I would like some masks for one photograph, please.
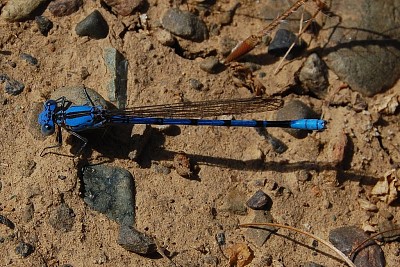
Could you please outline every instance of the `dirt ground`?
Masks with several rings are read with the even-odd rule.
[[[306,57],[301,57],[286,63],[281,73],[272,74],[278,63],[276,59],[262,65],[259,71],[267,74],[262,79],[267,95],[283,95],[285,100],[300,99],[322,114],[329,124],[325,131],[311,134],[303,139],[297,139],[280,129],[270,129],[270,133],[288,146],[288,150],[282,154],[275,153],[270,144],[252,129],[237,128],[181,127],[180,135],[153,134],[145,147],[142,165],[125,156],[115,157],[113,152],[91,150],[87,159],[91,163],[107,161],[109,165],[125,168],[134,175],[136,187],[136,229],[152,236],[173,256],[172,260],[179,266],[228,266],[226,247],[245,242],[254,252],[254,260],[247,266],[267,266],[265,260],[272,255],[273,266],[296,266],[311,261],[327,266],[341,266],[332,253],[320,244],[316,250],[311,249],[313,240],[284,230],[279,230],[279,235],[274,235],[260,248],[244,238],[246,229],[239,228],[238,224],[252,221],[253,211],[249,209],[244,215],[235,215],[224,209],[229,192],[236,191],[244,202],[260,188],[273,199],[271,213],[275,222],[300,228],[328,240],[329,230],[348,225],[376,227],[384,218],[381,211],[392,213],[394,223],[400,220],[398,202],[390,205],[371,196],[371,189],[386,172],[398,167],[400,159],[400,125],[397,112],[393,115],[379,114],[376,108],[386,97],[400,93],[400,83],[382,93],[365,99],[370,109],[366,111],[356,111],[349,103],[330,105],[329,101],[336,95],[350,100],[354,93],[344,86],[334,73],[329,72],[329,94],[325,100],[288,93],[287,88],[294,83],[294,75]],[[61,266],[66,263],[75,266],[170,266],[168,259],[150,259],[127,251],[117,244],[119,224],[86,206],[81,196],[78,165],[79,159],[54,155],[38,156],[43,148],[56,142],[53,136],[45,139],[32,135],[30,114],[34,103],[43,102],[55,89],[65,86],[84,85],[97,91],[106,98],[109,74],[104,61],[104,48],[113,47],[119,50],[129,62],[128,83],[128,106],[134,106],[201,100],[250,97],[248,89],[235,86],[230,69],[214,75],[207,73],[198,68],[204,58],[186,59],[176,54],[173,49],[160,44],[154,36],[161,15],[171,4],[167,1],[150,1],[147,13],[151,27],[134,31],[127,31],[122,40],[118,35],[121,24],[119,18],[103,9],[97,1],[86,1],[79,11],[67,17],[53,17],[47,10],[42,14],[53,20],[54,26],[48,37],[41,35],[34,21],[11,23],[1,21],[0,50],[11,52],[0,54],[1,72],[25,84],[26,88],[20,95],[12,96],[0,90],[0,182],[0,214],[10,219],[17,226],[14,231],[0,224],[0,237],[10,237],[0,244],[0,266]],[[226,37],[241,40],[265,26],[267,22],[254,16],[262,1],[243,1],[239,14],[234,16],[232,23],[221,28],[220,33],[201,43],[180,40],[182,47],[192,52],[217,49],[221,38]],[[74,30],[76,24],[94,10],[98,9],[109,23],[110,32],[107,38],[99,40],[78,37]],[[184,151],[199,167],[199,180],[184,179],[174,171],[168,174],[157,172],[155,166],[171,164],[174,153]],[[75,222],[70,232],[59,231],[50,226],[49,219],[52,212],[63,200],[75,213]],[[382,245],[388,266],[400,266],[400,244],[395,242]],[[23,259],[14,250],[20,240],[34,245],[35,252]],[[39,60],[39,66],[32,66],[20,58],[21,53],[31,54]],[[366,211],[360,204],[359,199],[367,199],[377,206],[378,212]],[[240,116],[236,118],[274,119],[273,112]],[[219,11],[211,10],[210,15],[204,18],[207,24],[218,21]],[[190,85],[189,79],[196,79],[205,85],[203,90],[195,90]],[[303,38],[314,46],[318,44],[318,36],[307,35]],[[220,246],[216,240],[216,234],[225,233],[226,245]],[[69,153],[71,145],[65,141],[59,153]],[[261,46],[251,53],[255,56],[266,53]],[[85,67],[90,75],[83,81],[80,72]],[[35,209],[31,219],[26,217],[32,204]],[[221,0],[221,9],[229,7],[232,3]],[[125,146],[123,139],[115,151]],[[17,66],[13,67],[8,62],[15,62]]]

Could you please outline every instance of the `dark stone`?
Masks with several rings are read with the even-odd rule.
[[[5,225],[11,229],[14,229],[15,227],[14,223],[6,217],[2,215],[0,215],[0,223]]]
[[[268,206],[267,205],[271,206],[272,201],[270,197],[260,189],[246,202],[246,204],[249,208],[257,210],[264,209]]]
[[[337,248],[346,255],[348,255],[360,244],[369,239],[361,248],[357,250],[355,254],[350,257],[356,266],[371,267],[381,267],[385,266],[385,260],[383,252],[381,248],[376,243],[373,239],[362,230],[355,226],[347,226],[339,228],[332,230],[329,234],[329,241]]]
[[[210,56],[203,60],[200,64],[200,69],[201,69],[206,72],[209,73],[213,74],[218,72],[222,67],[222,65],[216,57],[212,56]]]
[[[171,8],[166,11],[161,21],[163,27],[167,30],[174,34],[183,38],[198,42],[200,42],[208,38],[208,30],[206,24],[199,18],[193,14],[189,12],[180,10],[176,8]]]
[[[302,40],[297,40],[296,42],[296,35],[290,31],[289,31],[285,29],[279,29],[276,33],[275,37],[274,38],[271,42],[268,48],[268,53],[275,56],[283,56],[287,52],[291,45],[295,42],[295,44],[291,50],[287,57],[289,60],[294,58],[301,53],[306,46],[306,43]]]
[[[20,242],[17,246],[15,250],[16,253],[24,258],[28,256],[34,251],[34,247],[33,246],[29,244],[24,242]]]
[[[83,2],[82,0],[55,0],[49,3],[48,7],[49,11],[55,16],[61,17],[62,16],[66,16],[78,11]]]
[[[0,81],[5,81],[5,91],[9,94],[13,95],[17,95],[21,93],[25,87],[26,86],[22,83],[18,81],[8,77],[7,75],[0,75]]]
[[[277,111],[277,114],[276,119],[279,120],[285,120],[306,119],[315,119],[319,118],[318,114],[312,110],[312,109],[302,102],[298,100],[295,100],[290,102],[282,108]],[[283,130],[287,132],[293,136],[300,139],[306,137],[307,135],[307,131],[303,130],[291,129],[285,129]]]
[[[218,233],[216,234],[216,238],[218,245],[220,245],[221,246],[226,244],[226,240],[225,233],[223,232]]]
[[[61,230],[66,232],[71,231],[72,228],[75,221],[75,215],[72,209],[70,209],[68,205],[65,203],[63,203],[57,207],[52,213],[50,216],[49,222],[52,227],[58,230]]]
[[[245,233],[246,240],[248,240],[252,242],[256,245],[260,247],[264,244],[271,235],[271,234],[277,230],[276,228],[269,226],[257,226],[253,228],[248,228]],[[256,210],[255,213],[254,217],[250,223],[272,223],[273,221],[272,215],[271,215],[269,211]]]
[[[52,29],[53,25],[52,21],[51,21],[47,18],[43,16],[36,16],[35,19],[36,22],[39,30],[44,36],[47,36],[49,31]]]
[[[138,231],[131,226],[121,225],[119,233],[119,237],[117,243],[125,249],[132,252],[143,255],[151,255],[157,253],[157,246],[152,238]]]
[[[135,191],[133,177],[127,170],[120,168],[115,168],[104,165],[98,165],[94,166],[88,166],[83,168],[84,199],[85,203],[95,210],[104,214],[111,219],[116,221],[122,225],[133,225],[135,217]]]
[[[189,79],[189,83],[192,88],[199,91],[205,86],[198,80],[196,79],[191,79],[193,78]]]
[[[77,24],[76,28],[75,29],[77,35],[82,36],[87,36],[94,39],[99,39],[106,38],[108,34],[109,30],[109,27],[106,21],[99,11],[95,10],[83,20]]]
[[[306,91],[306,92],[310,91],[319,98],[322,99],[326,96],[329,83],[328,82],[328,74],[326,65],[320,58],[317,54],[313,53],[307,58],[302,67],[298,76],[298,80],[300,81],[301,85]]]
[[[38,64],[38,60],[34,57],[31,55],[24,53],[23,52],[20,56],[20,58],[24,60],[30,64],[32,65],[36,65]]]

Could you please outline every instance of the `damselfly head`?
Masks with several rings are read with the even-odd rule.
[[[53,134],[55,130],[55,125],[53,120],[53,116],[56,108],[57,108],[57,102],[53,100],[49,100],[44,103],[43,110],[39,115],[38,118],[38,122],[40,125],[42,134],[46,136]]]

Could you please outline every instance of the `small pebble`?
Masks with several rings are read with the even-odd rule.
[[[307,91],[311,92],[319,98],[322,99],[326,96],[329,83],[328,82],[328,74],[326,65],[316,53],[312,53],[306,60],[300,71],[298,78],[300,82],[302,87]]]
[[[174,157],[173,164],[173,166],[178,174],[183,177],[185,178],[189,178],[193,177],[194,174],[192,170],[192,166],[190,162],[190,160],[186,154],[182,152],[179,152],[181,153],[177,153]]]
[[[23,52],[20,56],[20,58],[24,60],[30,64],[32,65],[36,65],[38,64],[38,60],[34,57],[31,55],[24,53]]]
[[[35,19],[36,22],[39,30],[44,36],[47,36],[49,31],[52,29],[53,25],[52,21],[51,21],[47,18],[43,16],[36,16]]]
[[[208,73],[213,74],[217,73],[221,67],[221,63],[219,62],[218,58],[212,56],[203,60],[200,64],[200,69]]]
[[[79,10],[80,6],[82,6],[83,1],[81,0],[54,0],[49,3],[48,8],[51,13],[55,16],[61,17],[63,16],[67,16]]]
[[[245,235],[246,239],[252,242],[259,247],[261,247],[267,240],[271,235],[272,233],[273,232],[277,230],[276,228],[269,226],[257,226],[257,228],[247,228],[247,229],[244,235]],[[272,223],[273,221],[272,215],[271,215],[269,211],[256,210],[253,218],[250,223]]]
[[[200,42],[208,38],[208,30],[206,25],[200,18],[193,14],[187,11],[182,11],[176,8],[171,8],[167,10],[162,18],[161,23],[164,28],[174,34],[183,38],[198,42]]]
[[[175,45],[176,41],[176,40],[173,35],[169,32],[165,30],[159,30],[155,32],[155,36],[158,41],[159,42],[163,45],[166,46],[171,47]]]
[[[64,203],[63,203],[57,207],[56,208],[52,213],[50,216],[49,222],[52,227],[57,230],[61,230],[62,231],[67,232],[71,231],[75,221],[75,215],[72,209],[70,209],[68,205]]]
[[[24,258],[30,255],[34,250],[33,246],[29,244],[24,242],[20,242],[17,246],[15,250],[16,253]]]
[[[22,83],[18,81],[11,78],[8,78],[5,83],[5,90],[8,94],[15,95],[13,96],[20,94],[23,90],[25,87],[26,86]]]
[[[270,207],[272,203],[272,202],[271,198],[265,193],[260,189],[246,202],[246,205],[250,208],[256,210],[266,209],[268,204]]]
[[[318,114],[312,110],[312,109],[302,102],[298,100],[293,100],[277,111],[276,119],[279,120],[287,120],[302,119],[304,118],[309,119],[314,118],[319,118]],[[303,130],[289,129],[282,129],[287,132],[293,136],[300,139],[303,138],[307,137],[307,131]]]
[[[288,60],[292,59],[301,53],[306,46],[306,44],[303,40],[297,41],[296,40],[296,35],[290,31],[289,31],[285,29],[279,29],[276,33],[268,48],[268,53],[275,56],[283,56],[288,50],[291,45],[296,41],[296,43],[287,57]]]
[[[189,83],[192,88],[199,91],[205,86],[198,80],[196,79],[191,79],[193,78],[189,79]]]
[[[226,240],[225,233],[223,232],[218,233],[216,235],[216,239],[219,246],[222,246],[226,244]]]
[[[127,16],[131,15],[133,11],[139,7],[144,4],[145,0],[103,0],[105,4],[111,7],[113,12],[114,12],[122,16]]]
[[[90,74],[87,68],[86,67],[82,67],[81,70],[81,79],[84,80],[90,76]]]
[[[151,255],[157,252],[157,247],[154,241],[151,237],[144,234],[138,231],[131,226],[121,225],[119,232],[119,235],[117,243],[125,249],[132,252],[143,255]]]
[[[3,224],[11,229],[14,229],[15,227],[14,223],[6,217],[2,215],[0,215],[0,223]]]
[[[75,30],[77,35],[82,36],[87,36],[94,39],[102,39],[107,37],[109,31],[109,27],[106,21],[102,15],[98,10],[95,10],[83,20],[77,24]]]

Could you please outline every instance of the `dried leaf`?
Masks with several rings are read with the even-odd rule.
[[[229,256],[229,266],[232,267],[243,267],[249,264],[250,264],[254,257],[253,251],[246,244],[242,243],[239,243],[232,246],[227,249],[227,253]]]
[[[371,192],[371,194],[376,195],[377,195],[380,200],[385,202],[388,204],[392,203],[393,201],[397,199],[399,189],[397,188],[398,186],[398,182],[399,182],[396,175],[396,171],[397,170],[393,169],[384,174],[383,180],[378,181],[376,185],[374,187]]]

